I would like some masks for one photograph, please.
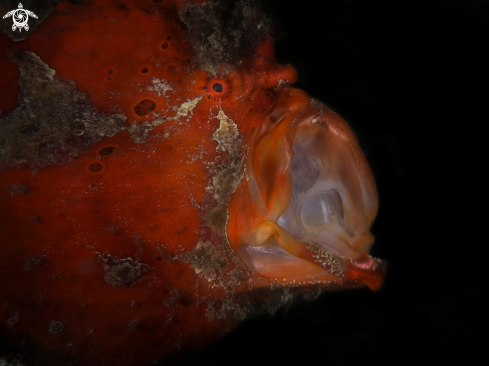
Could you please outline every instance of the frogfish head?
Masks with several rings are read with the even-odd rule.
[[[187,350],[196,350],[222,337],[247,317],[274,311],[304,294],[308,298],[322,290],[364,287],[380,289],[386,264],[368,255],[375,238],[369,233],[379,206],[374,178],[358,141],[345,120],[303,91],[290,87],[298,78],[293,65],[280,65],[274,57],[273,34],[266,17],[248,0],[233,1],[232,6],[216,0],[182,1],[95,0],[75,3],[60,2],[51,16],[19,43],[0,33],[0,125],[0,208],[0,262],[0,295],[0,344],[20,344],[19,349],[33,349],[26,364],[73,362],[80,365],[150,365]]]
[[[246,266],[257,276],[266,282],[277,282],[302,285],[323,284],[345,286],[367,286],[375,290],[381,286],[385,266],[381,260],[371,258],[368,253],[374,241],[370,229],[378,209],[378,199],[374,177],[356,138],[346,122],[338,115],[300,90],[291,88],[282,93],[275,108],[249,136],[244,176],[231,199],[226,230],[230,245]]]

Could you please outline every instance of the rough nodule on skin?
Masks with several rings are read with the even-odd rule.
[[[10,59],[19,66],[20,74],[19,82],[20,86],[19,106],[12,112],[0,118],[0,169],[17,165],[27,166],[34,170],[48,166],[64,164],[86,152],[90,146],[106,137],[111,137],[122,129],[127,117],[121,114],[105,114],[97,110],[91,103],[86,95],[78,90],[74,82],[59,78],[54,71],[35,54],[27,51],[21,51],[17,53],[9,53]]]
[[[216,75],[220,65],[236,57],[245,55],[255,48],[268,34],[271,22],[267,16],[259,9],[257,0],[242,0],[235,2],[234,7],[232,1],[223,1],[211,0],[204,3],[198,3],[190,2],[179,10],[180,18],[187,28],[187,38],[192,43],[195,53],[195,59],[201,69]]]
[[[24,8],[25,9],[30,11],[37,15],[37,19],[29,16],[28,24],[30,29],[20,31],[12,29],[12,20],[0,22],[0,29],[13,41],[20,41],[25,39],[36,30],[40,23],[46,19],[52,12],[60,0],[49,0],[45,1],[29,1]],[[19,0],[0,0],[0,8],[6,12],[17,9],[18,8]],[[85,0],[65,0],[73,4],[80,3]]]
[[[131,258],[130,257],[121,259],[107,254],[98,253],[95,253],[104,264],[105,275],[104,279],[106,283],[114,287],[128,287],[144,274],[144,272],[151,268],[147,265]]]
[[[66,323],[62,321],[60,321],[50,320],[50,322],[48,326],[48,332],[51,334],[58,334],[62,332],[66,327]]]

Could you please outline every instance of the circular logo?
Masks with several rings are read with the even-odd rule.
[[[37,15],[30,11],[25,9],[23,9],[23,5],[19,2],[18,9],[13,10],[4,15],[3,18],[4,19],[11,16],[13,21],[12,30],[14,31],[18,28],[20,32],[23,28],[27,31],[29,30],[28,22],[29,16],[31,16],[38,19]]]

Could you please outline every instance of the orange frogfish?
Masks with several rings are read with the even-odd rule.
[[[378,290],[383,280],[384,262],[368,254],[375,239],[369,230],[379,208],[374,178],[357,140],[345,120],[303,91],[291,87],[298,77],[293,65],[281,65],[274,59],[272,24],[250,0],[240,0],[231,4],[215,1],[151,0],[143,1],[87,0],[80,3],[60,2],[42,22],[29,17],[32,29],[0,34],[0,343],[25,352],[25,363],[38,365],[68,362],[77,365],[148,365],[186,350],[199,349],[225,335],[246,317],[275,310],[295,298],[323,290],[365,287]]]

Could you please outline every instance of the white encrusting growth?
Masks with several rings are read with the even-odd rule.
[[[153,86],[148,87],[148,90],[157,92],[158,96],[162,96],[163,95],[168,91],[174,90],[173,89],[169,83],[162,79],[155,78],[152,80]]]
[[[183,103],[178,107],[176,116],[173,118],[176,119],[182,117],[191,117],[194,109],[199,101],[203,98],[201,96],[190,100],[192,99],[187,99],[187,101]]]
[[[236,142],[239,136],[239,132],[236,123],[225,114],[222,109],[219,109],[218,115],[216,117],[220,122],[218,129],[217,128],[213,135],[213,140],[217,141],[218,143],[216,150],[226,151],[232,155],[232,151],[236,149]]]

